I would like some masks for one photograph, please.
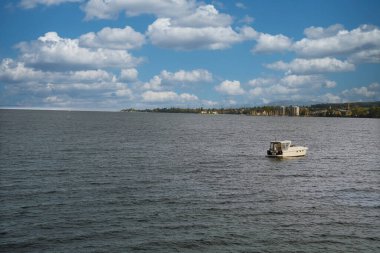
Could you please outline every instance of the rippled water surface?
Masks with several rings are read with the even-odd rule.
[[[77,112],[0,110],[1,165],[0,184],[0,252],[308,252],[380,252],[380,156],[379,119],[301,118],[289,117],[255,117],[220,115],[211,116],[186,114]],[[309,146],[309,154],[304,158],[280,160],[266,158],[265,153],[270,140],[291,139],[294,143]]]

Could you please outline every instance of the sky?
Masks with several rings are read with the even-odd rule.
[[[339,103],[359,101],[380,101],[380,0],[217,0],[213,1],[185,0],[3,0],[0,4],[0,108],[64,109],[77,110],[119,110],[125,108],[134,108],[138,109],[171,107],[192,108],[199,107],[212,108],[292,104]]]

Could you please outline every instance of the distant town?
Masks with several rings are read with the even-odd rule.
[[[293,116],[297,117],[301,116],[306,117],[349,117],[372,118],[380,118],[380,101],[375,102],[361,102],[347,103],[325,104],[318,104],[306,106],[298,106],[294,105],[290,106],[270,106],[252,107],[230,108],[222,108],[218,109],[214,108],[178,108],[174,107],[168,108],[160,108],[139,110],[131,108],[120,110],[124,112],[146,112],[169,113],[192,113],[209,115],[226,114],[234,114],[252,116]]]

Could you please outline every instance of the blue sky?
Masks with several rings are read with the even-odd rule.
[[[332,1],[290,0],[209,1],[187,0],[5,0],[0,3],[0,108],[31,108],[93,110],[118,110],[123,108],[186,107],[233,107],[288,103],[292,104],[361,101],[380,101],[380,2],[376,0],[336,0]]]

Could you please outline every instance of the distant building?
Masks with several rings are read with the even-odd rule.
[[[291,116],[299,116],[300,114],[300,108],[297,106],[293,106],[290,108],[290,112]]]
[[[281,106],[280,114],[281,116],[285,116],[286,114],[286,107],[285,106]]]

